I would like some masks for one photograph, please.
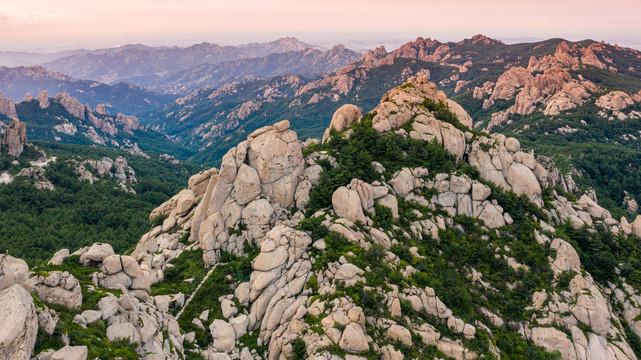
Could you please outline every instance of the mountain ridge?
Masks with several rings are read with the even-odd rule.
[[[150,47],[126,46],[95,51],[91,53],[78,56],[71,56],[42,64],[53,70],[61,72],[77,78],[100,81],[107,83],[126,81],[130,78],[137,77],[152,77],[158,74],[178,71],[182,69],[204,63],[215,63],[227,60],[235,60],[294,50],[301,50],[310,46],[294,38],[282,38],[271,42],[263,43],[254,43],[236,46],[223,46],[211,43],[194,44],[188,47]]]
[[[203,88],[216,88],[227,83],[242,82],[259,78],[269,78],[280,75],[291,74],[297,74],[308,78],[312,78],[325,73],[334,71],[360,58],[360,54],[347,49],[341,45],[335,45],[332,49],[324,51],[308,48],[298,51],[270,54],[263,57],[258,57],[229,62],[224,62],[213,64],[202,64],[173,73],[162,76],[150,83],[143,83],[143,85],[153,90],[165,93],[186,94]]]

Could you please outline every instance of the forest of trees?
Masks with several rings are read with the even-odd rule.
[[[184,188],[190,175],[200,170],[198,166],[183,164],[173,164],[157,159],[157,154],[148,159],[120,151],[76,145],[66,145],[47,143],[38,143],[38,147],[44,150],[48,156],[56,156],[57,160],[46,168],[45,176],[54,186],[55,190],[36,189],[29,178],[15,176],[13,183],[0,185],[0,251],[25,259],[31,266],[47,261],[55,251],[66,248],[73,252],[79,248],[97,242],[110,243],[116,252],[121,253],[136,244],[142,235],[150,229],[149,212]],[[137,194],[125,192],[113,178],[101,177],[97,183],[91,184],[87,181],[80,181],[72,160],[99,159],[106,156],[114,159],[118,156],[124,156],[136,173],[137,183],[129,185]],[[13,159],[6,154],[0,154],[0,162],[6,169],[9,164],[9,171],[22,165],[11,165]],[[26,154],[20,157],[21,164],[25,161]]]

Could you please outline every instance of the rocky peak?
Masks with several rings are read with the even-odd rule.
[[[1,91],[0,94],[0,114],[5,116],[9,118],[10,119],[17,119],[18,117],[15,107],[15,103],[12,99],[6,98],[2,95]]]
[[[384,46],[379,47],[374,49],[369,49],[363,56],[361,60],[362,66],[368,68],[375,67],[380,59],[385,57],[388,54]]]
[[[563,41],[558,44],[555,52],[555,56],[562,56],[563,54],[567,54],[570,50],[570,48],[566,41]]]
[[[543,101],[563,88],[564,84],[571,81],[571,76],[565,69],[558,67],[553,67],[544,71],[544,73],[536,75],[531,83],[527,84],[519,93],[516,98],[515,104],[511,110],[517,114],[529,114],[533,112],[537,104]]]
[[[529,70],[519,67],[511,68],[500,76],[489,99],[485,100],[483,107],[488,108],[494,104],[495,99],[510,99],[515,97],[515,104],[507,110],[493,114],[492,119],[485,128],[489,131],[507,120],[510,114],[518,114],[525,115],[533,113],[538,106],[542,105],[544,115],[557,115],[562,111],[574,108],[589,98],[591,93],[597,92],[598,88],[591,82],[583,79],[577,80],[572,78],[566,68],[554,66],[546,69],[543,73],[532,76]],[[482,89],[478,88],[478,97],[483,98]]]
[[[297,51],[305,49],[308,46],[302,42],[295,37],[282,37],[275,41],[275,43],[283,47],[283,48],[292,49],[289,51]]]
[[[226,229],[237,227],[239,223],[246,224],[253,235],[261,234],[285,210],[301,202],[295,197],[299,181],[304,169],[302,149],[295,132],[289,130],[289,122],[285,121],[256,130],[223,157],[221,166],[217,176],[210,181],[203,200],[196,210],[194,222],[192,226],[192,238],[199,239],[207,263],[216,262],[220,249],[235,253],[242,250],[242,238],[229,235]]]
[[[385,56],[388,53],[386,49],[386,48],[382,45],[372,50],[368,50],[368,52],[372,51],[373,55],[379,57]]]
[[[410,77],[407,83],[389,91],[384,95],[380,104],[374,109],[377,113],[373,120],[373,127],[380,131],[387,131],[399,127],[411,119],[413,116],[422,111],[419,106],[427,99],[437,104],[442,103],[446,104],[450,111],[457,115],[461,124],[469,128],[473,126],[471,118],[463,108],[455,102],[447,98],[444,92],[437,89],[436,84],[430,82],[426,76]]]
[[[554,55],[545,55],[539,58],[533,57],[530,58],[528,66],[528,70],[533,71],[544,71],[553,67],[564,68],[579,64],[579,59],[570,54],[570,48],[567,42],[563,41],[558,44]]]
[[[77,99],[72,97],[66,92],[56,94],[55,99],[72,115],[82,120],[85,120],[85,107]]]
[[[392,53],[397,57],[401,57],[416,58],[428,61],[435,61],[439,54],[445,50],[440,42],[429,38],[425,39],[419,36],[415,41],[406,43]]]
[[[336,44],[330,49],[329,54],[332,55],[333,55],[344,51],[348,49],[342,44]]]
[[[42,109],[49,107],[50,103],[48,92],[45,90],[42,90],[37,98],[39,105]]]
[[[582,55],[581,58],[581,63],[594,66],[601,69],[608,69],[608,65],[599,60],[595,52],[604,52],[604,44],[597,43],[593,43],[588,46],[580,49]],[[617,69],[612,69],[615,71]]]
[[[104,104],[98,104],[96,107],[95,112],[99,114],[106,115],[110,115],[109,111],[106,109],[106,105]]]
[[[457,44],[461,45],[469,43],[475,45],[473,44],[492,45],[506,45],[502,41],[494,39],[493,39],[482,34],[476,34],[478,35],[474,35],[471,39],[465,39]]]
[[[16,119],[9,126],[4,132],[0,138],[0,149],[7,151],[11,155],[15,157],[19,157],[23,150],[24,146],[27,142],[26,131],[26,124]]]

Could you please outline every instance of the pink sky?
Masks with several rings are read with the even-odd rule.
[[[76,0],[0,0],[0,50],[56,50],[81,47],[97,48],[128,43],[183,45],[203,41],[217,42],[246,41],[252,38],[261,41],[287,35],[297,36],[303,40],[324,37],[336,43],[345,39],[368,38],[372,40],[401,39],[410,40],[418,36],[437,38],[441,40],[458,40],[479,33],[498,38],[532,37],[537,38],[562,37],[572,40],[591,38],[641,48],[641,0],[537,0],[533,1],[509,0],[486,1],[472,0],[423,1],[417,0],[327,0],[320,1],[292,0],[118,0],[98,1]]]

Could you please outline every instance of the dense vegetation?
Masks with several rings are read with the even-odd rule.
[[[55,251],[67,247],[72,251],[95,242],[111,243],[117,253],[122,253],[137,242],[150,228],[148,216],[151,210],[186,186],[189,175],[198,171],[199,167],[186,164],[176,165],[160,160],[147,159],[121,151],[72,145],[37,143],[50,156],[57,156],[57,161],[51,162],[46,169],[45,176],[55,187],[53,191],[35,188],[27,178],[15,177],[13,183],[0,185],[0,249],[25,260],[32,266],[48,260]],[[133,194],[122,190],[117,182],[111,178],[103,178],[95,184],[79,180],[72,160],[100,159],[104,156],[114,159],[118,156],[124,156],[132,168],[136,171],[137,183],[130,185],[137,193]],[[0,157],[0,169],[15,173],[22,165],[12,165],[13,158],[4,153]],[[21,156],[19,160],[24,166],[31,156],[37,156],[37,152],[31,149]]]

